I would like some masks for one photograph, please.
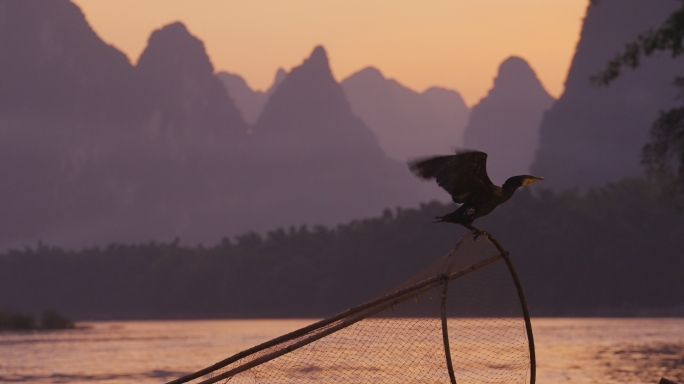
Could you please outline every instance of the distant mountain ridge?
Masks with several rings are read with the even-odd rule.
[[[130,95],[121,93],[122,88],[132,88],[136,81],[133,68],[124,54],[101,41],[93,32],[80,9],[67,0],[43,1],[30,0],[18,2],[5,0],[0,3],[0,53],[0,113],[4,116],[31,114],[35,118],[66,119],[80,119],[85,117],[90,120],[109,121],[127,120],[128,116],[119,113],[122,108],[133,108],[140,99]]]
[[[432,87],[419,94],[394,80],[385,78],[380,71],[370,66],[349,76],[340,83],[355,116],[360,117],[376,136],[385,154],[395,160],[404,162],[408,159],[438,153],[447,153],[458,147],[463,147],[463,133],[469,114],[469,109],[458,92],[436,87]],[[263,110],[264,105],[277,87],[287,75],[281,68],[277,73],[273,84],[267,92],[253,91],[240,76],[223,72],[218,74],[248,122],[254,123]]]
[[[421,94],[409,89],[392,79],[387,79],[377,68],[369,67],[358,71],[340,82],[355,115],[360,117],[375,133],[386,154],[396,160],[404,162],[408,159],[439,153],[450,153],[455,148],[463,146],[463,132],[470,112],[464,101],[458,92],[436,87],[429,88]]]
[[[638,70],[627,70],[607,88],[589,83],[589,77],[605,68],[607,62],[624,49],[625,45],[640,33],[657,26],[677,7],[678,2],[670,0],[603,0],[588,7],[580,38],[565,84],[565,91],[554,105],[545,115],[540,125],[540,144],[534,162],[531,167],[532,172],[546,177],[545,186],[557,188],[586,187],[597,186],[626,177],[643,174],[640,158],[641,149],[648,139],[648,132],[660,109],[668,109],[675,101],[677,90],[672,84],[674,77],[680,74],[684,60],[661,57],[643,59]]]
[[[528,173],[537,149],[539,138],[539,125],[544,112],[553,105],[555,99],[548,94],[532,69],[526,61],[518,57],[510,57],[501,64],[493,86],[485,97],[473,107],[464,136],[465,147],[483,150],[489,154],[487,167],[490,178],[497,184],[501,184],[510,176]]]
[[[19,247],[41,241],[70,248],[117,242],[165,240],[178,236],[185,242],[217,243],[222,237],[254,230],[263,231],[279,226],[329,224],[377,214],[387,207],[415,205],[436,195],[436,191],[412,177],[404,164],[391,161],[384,155],[373,133],[353,114],[341,88],[332,78],[325,50],[318,46],[302,66],[295,68],[274,90],[256,124],[247,123],[214,70],[202,43],[180,23],[173,23],[153,32],[136,66],[131,65],[122,53],[101,41],[88,25],[82,12],[71,1],[0,1],[0,45],[0,138],[0,175],[2,179],[0,206],[0,248]]]
[[[414,204],[424,199],[437,195],[436,191],[421,183],[408,172],[405,164],[390,160],[383,153],[374,134],[360,119],[354,116],[342,88],[333,78],[325,49],[319,45],[300,66],[293,68],[268,100],[254,127],[254,132],[250,137],[249,152],[258,155],[253,161],[260,166],[260,172],[272,182],[256,187],[255,193],[261,193],[269,211],[283,217],[300,217],[302,222],[333,223],[338,216],[350,220],[378,207]],[[344,213],[332,208],[331,204],[345,207]],[[284,202],[276,206],[268,202],[277,200]],[[287,177],[297,181],[296,185],[291,184]]]
[[[0,79],[0,217],[0,248],[17,247],[41,241],[66,247],[180,237],[184,242],[215,243],[225,236],[292,225],[328,225],[374,215],[388,207],[409,206],[448,196],[433,183],[423,183],[412,177],[405,164],[406,158],[451,152],[454,146],[488,151],[493,179],[525,172],[534,148],[538,148],[529,173],[546,176],[545,186],[560,188],[597,185],[641,172],[638,154],[657,111],[673,102],[676,90],[670,83],[681,67],[681,60],[647,59],[639,70],[628,72],[607,89],[588,84],[588,79],[633,35],[660,22],[675,5],[671,0],[618,2],[609,0],[590,6],[563,96],[554,104],[527,63],[517,57],[503,62],[491,93],[470,111],[457,92],[433,87],[419,94],[369,67],[338,83],[331,75],[327,54],[321,46],[288,73],[281,69],[268,92],[254,92],[237,74],[216,74],[202,42],[181,23],[173,23],[153,32],[136,66],[132,65],[123,54],[97,37],[76,5],[67,0],[0,0]],[[551,102],[538,127],[534,123]]]
[[[287,76],[287,72],[281,68],[277,70],[272,86],[265,92],[252,90],[246,82],[240,75],[229,73],[224,71],[217,73],[217,77],[222,81],[230,96],[235,102],[237,106],[241,111],[245,120],[250,124],[254,124],[261,113],[268,99]]]
[[[208,130],[202,134],[230,134],[233,138],[243,136],[246,130],[246,124],[222,83],[214,74],[214,70],[202,42],[191,34],[182,23],[175,22],[153,32],[150,37],[146,48],[140,56],[136,68],[152,103],[154,118],[157,130],[164,130],[171,134],[183,134],[188,138],[200,133],[196,130]]]

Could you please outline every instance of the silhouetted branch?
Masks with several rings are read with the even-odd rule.
[[[651,29],[639,35],[636,40],[627,44],[623,52],[618,54],[611,60],[607,64],[604,70],[590,77],[590,81],[600,85],[608,85],[619,76],[623,67],[635,68],[639,66],[642,56],[650,56],[656,52],[663,51],[670,51],[673,58],[677,57],[684,52],[684,47],[682,43],[684,36],[684,1],[682,1],[682,7],[671,14],[659,28],[655,29]],[[591,2],[595,4],[596,0]]]

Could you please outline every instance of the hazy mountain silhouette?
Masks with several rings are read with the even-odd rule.
[[[510,57],[501,64],[493,86],[485,97],[473,106],[464,136],[464,143],[466,148],[482,150],[489,154],[487,166],[490,177],[495,184],[503,183],[510,176],[528,173],[537,149],[539,137],[539,125],[544,112],[556,101],[546,91],[532,69],[525,60],[518,57]]]
[[[470,112],[458,92],[435,87],[429,89],[420,94],[404,86],[392,79],[386,79],[377,68],[368,67],[350,76],[340,83],[351,105],[353,113],[360,118],[373,130],[386,154],[396,160],[403,162],[410,158],[438,153],[450,153],[454,147],[463,146],[462,135]]]
[[[540,141],[535,160],[531,167],[532,173],[546,176],[545,187],[584,187],[603,184],[620,179],[626,176],[642,174],[643,170],[640,164],[640,151],[648,139],[649,128],[658,115],[659,110],[668,108],[674,103],[677,90],[672,84],[674,77],[681,74],[682,59],[674,60],[670,57],[643,59],[639,70],[626,70],[610,87],[600,87],[589,83],[589,77],[604,69],[608,60],[624,49],[625,44],[650,27],[657,27],[679,3],[671,0],[604,0],[589,6],[584,21],[580,39],[566,80],[564,93],[544,117],[540,126]]]
[[[155,32],[137,67],[133,67],[122,53],[101,41],[87,23],[82,12],[69,1],[0,1],[0,67],[0,138],[0,175],[2,179],[0,210],[0,247],[20,246],[42,240],[50,243],[77,246],[119,240],[128,241],[167,238],[183,232],[195,216],[202,216],[225,190],[219,191],[215,184],[228,184],[222,171],[230,161],[225,154],[247,136],[245,124],[220,81],[216,77],[201,42],[190,35],[181,24],[173,24]]]
[[[116,226],[101,230],[107,237],[157,239],[178,236],[193,241],[206,241],[217,239],[226,234],[227,207],[225,200],[232,189],[229,168],[235,164],[234,160],[248,135],[248,127],[220,80],[214,74],[214,70],[202,42],[191,34],[182,23],[172,23],[152,33],[135,69],[148,99],[149,110],[134,142],[130,144],[130,152],[123,147],[119,155],[126,153],[127,164],[109,183],[119,195]],[[114,168],[108,166],[104,172]]]
[[[153,102],[153,129],[162,136],[183,135],[188,138],[203,134],[219,135],[228,133],[234,137],[240,137],[246,133],[245,123],[222,83],[214,74],[214,70],[202,42],[190,34],[183,24],[175,22],[153,32],[150,37],[146,48],[140,57],[136,69],[140,75]]]
[[[413,179],[404,163],[394,162],[385,156],[371,130],[352,114],[350,106],[341,87],[332,76],[325,50],[319,45],[300,66],[293,68],[268,101],[254,128],[249,151],[256,156],[252,163],[265,182],[256,186],[251,195],[263,202],[272,218],[280,223],[332,223],[368,215],[396,205],[413,205],[436,194],[434,190]]]
[[[38,241],[69,247],[118,242],[168,240],[178,235],[185,242],[216,243],[224,236],[297,224],[329,224],[378,214],[382,209],[399,205],[415,205],[438,192],[414,180],[403,163],[393,162],[384,155],[371,131],[353,115],[341,88],[331,76],[325,52],[319,48],[276,87],[257,124],[249,127],[216,74],[202,43],[178,22],[154,31],[135,68],[118,50],[102,42],[88,25],[81,10],[66,0],[46,1],[0,1],[0,98],[0,175],[3,181],[0,187],[0,248],[18,247]]]
[[[101,41],[87,23],[81,10],[67,0],[44,1],[30,0],[20,2],[4,0],[0,3],[0,82],[0,113],[4,116],[25,116],[67,119],[85,119],[101,121],[128,121],[129,115],[119,114],[122,109],[134,109],[139,99],[128,93],[135,83],[133,68],[126,57],[119,51]]]
[[[316,151],[332,149],[336,152],[344,152],[344,146],[357,147],[360,143],[377,156],[382,153],[372,132],[357,118],[353,116],[348,102],[342,89],[332,76],[329,65],[327,55],[323,47],[317,46],[301,66],[293,69],[270,98],[256,124],[256,134],[262,137],[273,136],[295,137],[296,141],[278,144],[282,147],[293,146],[298,148]],[[317,145],[308,145],[313,142]]]
[[[228,73],[224,71],[217,73],[217,76],[222,82],[226,88],[230,97],[235,101],[236,105],[240,110],[245,120],[251,124],[255,123],[268,99],[272,94],[280,83],[284,80],[287,74],[282,68],[277,70],[272,86],[266,92],[257,90],[252,90],[246,82],[240,75]]]
[[[138,91],[136,73],[126,57],[119,51],[101,41],[87,23],[80,9],[66,0],[49,1],[23,1],[0,1],[0,157],[1,196],[0,203],[0,243],[19,246],[48,238],[51,231],[60,231],[77,216],[86,221],[95,216],[105,217],[111,213],[111,200],[101,187],[104,176],[91,171],[91,164],[108,162],[109,156],[127,134],[142,120],[143,110],[140,106],[144,99]],[[90,193],[82,192],[89,187]]]

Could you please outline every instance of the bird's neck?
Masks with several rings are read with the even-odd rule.
[[[510,199],[518,188],[519,188],[519,186],[509,185],[504,184],[502,187],[502,197],[506,200]]]

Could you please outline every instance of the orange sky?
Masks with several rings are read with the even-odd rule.
[[[367,66],[378,67],[384,74],[417,91],[436,85],[459,91],[469,105],[476,103],[490,88],[499,64],[511,54],[525,58],[535,70],[548,91],[556,97],[562,93],[564,80],[576,45],[588,0],[281,0],[119,0],[113,1],[91,0],[73,0],[84,12],[89,22],[102,39],[126,53],[132,62],[136,62],[152,31],[174,21],[182,21],[194,35],[203,40],[216,70],[224,70],[242,75],[253,89],[263,89],[269,86],[278,67],[288,70],[302,61],[316,45],[322,44],[327,50],[335,77],[340,80]]]

